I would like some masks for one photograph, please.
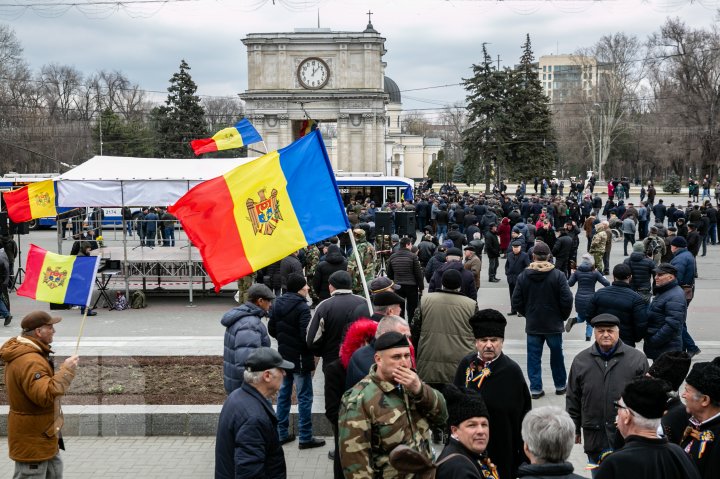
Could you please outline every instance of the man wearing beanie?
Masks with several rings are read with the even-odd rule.
[[[475,351],[462,359],[458,366],[453,383],[462,390],[482,396],[488,409],[490,422],[493,426],[493,436],[488,448],[488,453],[497,467],[499,477],[516,477],[517,469],[525,459],[521,429],[523,417],[531,408],[530,393],[523,373],[518,364],[503,353],[504,340],[507,321],[502,313],[493,309],[484,309],[476,313],[470,321],[475,339]]]
[[[442,392],[446,400],[448,413],[448,423],[451,435],[449,441],[438,458],[438,463],[442,462],[436,472],[436,479],[454,479],[475,477],[482,478],[499,479],[499,474],[486,450],[490,437],[489,414],[481,395],[469,394],[449,383]]]
[[[428,292],[434,292],[442,289],[442,278],[445,271],[452,269],[461,273],[461,292],[473,301],[477,301],[477,290],[472,272],[465,269],[462,263],[462,250],[452,247],[446,251],[446,262],[435,270],[431,279],[428,285]]]
[[[637,377],[645,374],[648,369],[647,359],[643,353],[624,344],[620,337],[619,325],[620,321],[616,316],[609,314],[600,314],[590,321],[594,329],[595,343],[588,348],[578,353],[573,360],[570,371],[566,401],[566,409],[575,423],[577,444],[583,443],[585,452],[591,465],[599,463],[603,452],[608,450],[615,444],[617,433],[614,418],[613,402],[619,398],[625,385]]]
[[[473,332],[469,320],[477,310],[477,303],[463,295],[460,291],[462,279],[459,271],[450,268],[443,273],[441,290],[423,295],[411,323],[413,344],[417,345],[417,372],[421,379],[432,386],[439,389],[444,384],[452,382],[456,371],[456,366],[466,353],[474,348]]]
[[[447,411],[444,397],[436,390],[425,384],[411,368],[411,353],[407,336],[397,332],[388,332],[375,339],[375,363],[371,367],[368,375],[343,395],[339,418],[339,431],[340,459],[346,479],[355,479],[381,477],[388,479],[403,477],[389,464],[389,454],[396,446],[403,444],[411,447],[431,462],[434,456],[430,441],[430,427],[443,427],[447,419]]]
[[[562,335],[564,331],[564,323],[572,312],[573,296],[564,273],[554,268],[553,264],[548,261],[550,250],[546,243],[539,242],[534,246],[532,255],[533,261],[528,268],[519,275],[512,299],[512,309],[526,317],[527,369],[531,394],[534,399],[538,399],[544,395],[541,362],[544,345],[547,341],[550,352],[550,363],[556,394],[565,394],[567,375],[563,356]]]
[[[681,446],[690,457],[699,470],[703,479],[717,479],[720,475],[720,447],[718,443],[720,439],[720,357],[715,357],[712,362],[703,362],[695,364],[686,379],[686,385],[682,397],[685,401],[687,411],[691,417],[682,439]]]
[[[289,416],[293,384],[297,390],[299,445],[300,449],[319,447],[325,444],[325,440],[312,437],[312,406],[313,400],[312,373],[315,369],[314,357],[304,340],[311,317],[310,309],[307,301],[309,288],[303,274],[290,273],[286,280],[286,293],[275,299],[268,324],[268,333],[278,341],[277,348],[283,359],[294,364],[294,369],[285,375],[277,400],[278,433],[281,445],[295,440],[295,435],[289,433]]]
[[[678,351],[664,352],[657,358],[650,367],[647,373],[648,376],[666,381],[671,386],[670,398],[667,405],[667,413],[662,417],[660,435],[666,437],[670,443],[680,444],[685,429],[689,419],[689,415],[686,410],[685,405],[680,399],[678,391],[690,369],[691,359],[687,353]]]
[[[353,294],[351,290],[351,275],[346,271],[337,271],[329,277],[329,289],[331,297],[323,301],[318,305],[308,326],[306,339],[308,347],[315,355],[323,358],[323,369],[328,364],[338,359],[340,346],[343,336],[349,325],[357,319],[355,312],[359,306],[365,302],[365,298]]]
[[[615,402],[617,428],[625,440],[625,445],[620,449],[607,456],[600,464],[594,479],[617,479],[629,477],[655,479],[699,479],[700,475],[692,462],[678,445],[671,443],[665,438],[657,438],[657,430],[666,408],[670,387],[667,382],[653,378],[643,377],[630,382],[624,389],[620,399]]]
[[[696,271],[696,263],[694,257],[687,247],[688,246],[685,238],[678,236],[671,241],[671,249],[673,257],[670,263],[677,271],[675,275],[678,285],[684,290],[687,307],[690,303],[694,295]],[[696,345],[688,330],[685,320],[682,326],[682,348],[692,356],[699,354],[700,350]]]
[[[687,309],[687,304],[683,290],[679,286],[676,278],[677,270],[672,264],[662,263],[656,268],[656,277],[654,291],[654,298],[649,306],[647,316],[647,331],[642,348],[649,359],[655,359],[665,351],[680,351],[684,346],[682,335],[683,327],[686,321]]]
[[[642,297],[646,304],[650,303],[651,295],[651,284],[655,273],[656,265],[652,258],[647,256],[645,251],[645,247],[642,242],[638,242],[633,247],[633,251],[629,258],[625,259],[624,264],[630,268],[631,276],[630,287]]]

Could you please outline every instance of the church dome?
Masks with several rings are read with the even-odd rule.
[[[385,93],[389,95],[389,103],[401,103],[401,96],[400,91],[398,85],[390,78],[384,75],[384,89]]]

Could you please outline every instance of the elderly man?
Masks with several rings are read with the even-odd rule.
[[[681,400],[678,392],[690,369],[691,359],[687,353],[678,351],[665,352],[654,360],[647,373],[648,376],[666,381],[670,385],[671,395],[667,402],[666,412],[661,419],[661,427],[658,431],[658,435],[667,438],[670,443],[680,444],[689,418],[685,405]]]
[[[619,400],[615,402],[617,428],[625,441],[625,445],[605,458],[597,469],[596,479],[617,479],[630,477],[636,472],[642,477],[649,477],[663,479],[700,479],[700,475],[690,459],[677,444],[669,443],[667,439],[657,437],[657,431],[662,417],[665,412],[670,388],[667,382],[653,378],[644,377],[635,380],[626,385]]]
[[[647,304],[639,294],[632,289],[631,284],[632,277],[630,267],[623,263],[619,263],[613,269],[613,285],[600,289],[594,293],[587,310],[588,317],[592,318],[602,313],[612,314],[620,319],[620,337],[627,346],[635,347],[636,341],[641,341],[645,334],[647,326]]]
[[[68,390],[75,375],[79,359],[77,355],[69,356],[56,372],[54,368],[51,346],[55,331],[54,325],[62,320],[58,317],[52,317],[44,311],[34,311],[25,316],[21,322],[22,333],[4,343],[0,351],[0,357],[5,365],[4,377],[10,410],[7,425],[8,447],[9,456],[15,463],[14,478],[27,478],[36,477],[61,479],[63,475],[63,463],[58,451],[64,448],[60,432],[63,425],[63,417],[60,408],[60,399]]]
[[[562,335],[564,324],[571,312],[573,303],[573,296],[564,273],[556,269],[548,260],[550,253],[549,246],[539,241],[533,248],[533,262],[518,277],[512,300],[512,309],[526,317],[527,370],[530,381],[530,392],[534,400],[544,396],[541,362],[544,343],[547,342],[551,354],[550,363],[556,394],[560,395],[565,394],[567,376],[563,356]]]
[[[459,387],[482,396],[488,408],[490,421],[493,425],[493,438],[489,446],[488,452],[497,466],[500,477],[515,477],[518,467],[525,459],[522,449],[521,424],[523,417],[531,408],[530,394],[522,371],[518,364],[503,353],[504,340],[507,321],[499,310],[485,309],[476,313],[471,319],[476,351],[466,356],[460,361],[453,383]]]
[[[461,276],[459,272],[451,269],[444,272],[442,279],[442,290],[424,295],[416,312],[411,325],[413,344],[417,345],[418,374],[422,380],[440,390],[444,384],[452,382],[457,364],[469,350],[473,350],[473,332],[469,321],[477,310],[477,303],[460,293],[461,283]]]
[[[591,464],[599,463],[601,454],[612,447],[617,432],[614,420],[614,412],[613,401],[617,400],[625,385],[637,376],[645,374],[648,369],[648,361],[643,353],[624,344],[620,338],[620,319],[610,314],[600,314],[592,319],[591,323],[594,328],[595,343],[575,356],[570,371],[566,401],[566,409],[575,423],[576,443],[580,444],[584,438],[584,450]]]
[[[215,459],[215,479],[255,478],[260,477],[283,479],[287,475],[284,455],[277,431],[278,422],[271,401],[280,389],[287,371],[292,371],[296,365],[283,359],[279,352],[267,347],[255,349],[244,362],[244,380],[242,386],[231,393],[226,400],[220,414],[216,436]]]
[[[579,479],[583,477],[573,473],[573,464],[567,461],[573,448],[574,438],[574,424],[568,413],[558,407],[544,406],[530,411],[523,420],[522,425],[523,448],[525,453],[530,460],[530,464],[522,464],[518,471],[518,478],[526,477],[530,478],[559,477],[567,479]]]
[[[480,288],[480,283],[481,279],[480,277],[482,266],[481,258],[477,254],[476,250],[474,246],[466,246],[464,249],[465,258],[464,263],[464,269],[469,271],[473,274],[475,287],[478,289]]]
[[[703,362],[695,364],[686,379],[686,386],[682,396],[685,401],[687,412],[691,415],[690,426],[686,429],[681,446],[699,469],[700,475],[703,479],[715,479],[720,477],[720,447],[717,443],[720,439],[720,357],[715,357],[712,362]]]
[[[265,325],[262,320],[267,315],[275,296],[272,290],[263,284],[254,284],[247,291],[247,301],[227,312],[221,319],[221,323],[226,329],[224,337],[223,370],[224,387],[227,395],[242,385],[244,364],[250,353],[258,347],[270,347],[270,338]]]
[[[677,270],[672,264],[662,263],[656,269],[656,281],[653,300],[649,306],[647,318],[647,331],[643,345],[643,349],[647,357],[654,360],[664,352],[669,351],[681,351],[683,348],[682,333],[687,313],[687,305],[683,291],[678,285],[676,278]]]
[[[440,393],[422,382],[418,376],[411,368],[411,358],[410,345],[406,336],[396,332],[387,332],[375,340],[375,363],[366,377],[344,394],[339,419],[340,459],[346,479],[377,477],[391,479],[400,477],[399,473],[389,464],[389,454],[397,445],[406,444],[429,460],[434,457],[430,442],[430,427],[442,427],[448,418],[445,400]]]
[[[423,271],[418,258],[411,250],[413,245],[412,239],[404,236],[400,241],[400,249],[389,257],[386,264],[388,277],[401,286],[397,293],[407,300],[407,318],[412,318],[418,303],[420,294],[424,288],[424,282]],[[402,306],[405,308],[405,302]]]
[[[428,292],[434,292],[441,289],[442,279],[444,272],[450,269],[458,270],[461,274],[462,282],[461,292],[467,297],[475,301],[477,300],[477,290],[472,272],[465,270],[461,261],[462,257],[462,250],[452,247],[447,250],[446,257],[446,263],[437,268],[434,272],[428,286]]]

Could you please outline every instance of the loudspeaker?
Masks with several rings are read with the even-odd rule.
[[[416,235],[416,226],[415,211],[404,211],[402,212],[395,212],[395,222],[396,226],[397,234],[401,236],[406,236],[414,238]]]
[[[9,230],[8,215],[7,211],[4,211],[0,212],[0,235],[5,236],[9,235]]]
[[[388,235],[392,234],[393,221],[391,212],[381,212],[379,211],[375,213],[375,235]]]
[[[9,229],[9,233],[12,235],[18,234],[25,235],[29,234],[30,230],[29,226],[29,222],[15,223],[10,220]]]

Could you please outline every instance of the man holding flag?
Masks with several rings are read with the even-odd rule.
[[[7,428],[9,456],[15,463],[14,478],[44,477],[62,479],[63,465],[58,449],[65,449],[60,432],[64,422],[59,399],[68,390],[75,375],[79,359],[77,355],[68,357],[56,373],[50,346],[55,332],[54,325],[62,320],[58,317],[52,317],[44,311],[34,311],[24,317],[21,323],[22,334],[7,341],[0,350],[0,357],[5,364],[5,381],[10,409]]]

